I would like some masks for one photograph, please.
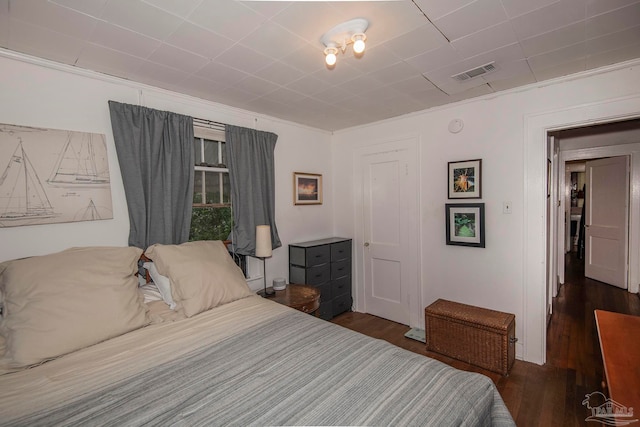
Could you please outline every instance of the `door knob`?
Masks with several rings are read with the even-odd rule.
[[[369,247],[370,245],[370,243],[369,242],[365,242],[364,245],[365,247]]]

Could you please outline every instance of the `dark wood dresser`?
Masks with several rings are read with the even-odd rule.
[[[316,287],[320,290],[320,301],[319,316],[324,319],[330,319],[340,313],[351,310],[352,304],[351,262],[352,256],[352,240],[347,238],[332,237],[330,238],[291,244],[289,246],[289,279],[290,283],[306,284]]]

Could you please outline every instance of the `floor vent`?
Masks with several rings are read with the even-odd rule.
[[[495,62],[492,62],[452,76],[451,77],[457,81],[463,82],[482,75],[492,72],[496,70]]]

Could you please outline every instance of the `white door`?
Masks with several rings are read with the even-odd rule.
[[[418,223],[419,215],[418,204],[417,149],[414,141],[406,141],[379,145],[372,148],[376,151],[363,154],[361,158],[361,164],[363,200],[363,235],[364,289],[365,311],[371,314],[408,325],[412,323],[412,311],[420,313],[420,307],[417,258],[419,233]]]
[[[629,180],[629,164],[627,155],[589,161],[586,165],[585,251],[585,276],[597,280],[622,288],[627,288],[627,259]]]

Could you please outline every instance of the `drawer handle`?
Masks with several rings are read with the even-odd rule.
[[[322,277],[322,274],[318,274],[314,276],[317,278]]]
[[[316,255],[315,254],[315,258],[320,258],[323,256],[320,254]]]

